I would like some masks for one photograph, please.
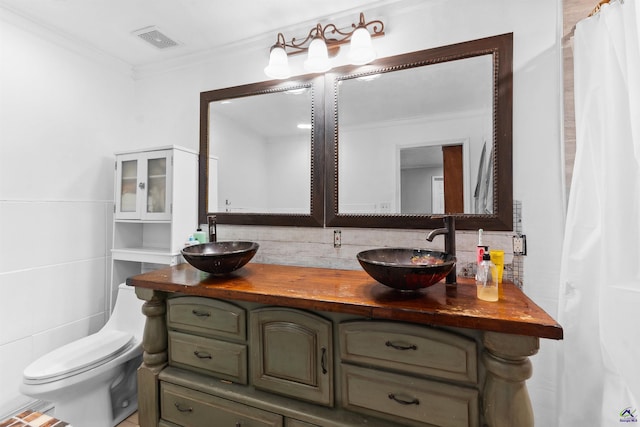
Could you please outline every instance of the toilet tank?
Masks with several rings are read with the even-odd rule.
[[[110,329],[128,332],[135,336],[137,340],[142,341],[144,327],[145,321],[145,317],[142,313],[142,306],[144,301],[137,298],[134,287],[122,283],[118,287],[118,291],[113,311],[108,321],[102,329]]]

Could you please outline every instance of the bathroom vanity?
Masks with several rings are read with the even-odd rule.
[[[286,427],[335,426],[459,426],[522,427],[535,425],[525,381],[533,374],[529,357],[537,352],[540,338],[562,339],[563,331],[560,325],[512,284],[503,283],[498,303],[477,300],[474,282],[462,279],[455,288],[441,283],[414,293],[399,292],[376,282],[363,271],[340,270],[250,263],[225,277],[213,276],[183,264],[135,276],[127,280],[142,300],[146,318],[143,363],[138,372],[140,426],[282,426]]]

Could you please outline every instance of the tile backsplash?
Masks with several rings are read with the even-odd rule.
[[[427,230],[368,229],[350,228],[319,228],[218,225],[218,240],[249,240],[258,242],[261,247],[252,261],[259,263],[278,264],[346,269],[360,269],[356,256],[360,251],[377,247],[410,247],[443,250],[444,242],[442,236],[437,236],[432,243],[426,240]],[[472,278],[475,273],[475,251],[477,243],[477,232],[458,230],[456,234],[456,242],[459,274]],[[484,231],[484,242],[491,248],[505,250],[505,279],[509,279],[514,275],[510,266],[513,260],[512,241],[513,232],[498,232]],[[333,231],[337,229],[341,230],[341,245],[338,249],[333,246]]]

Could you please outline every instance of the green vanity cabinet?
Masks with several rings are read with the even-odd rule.
[[[540,337],[562,339],[562,328],[513,285],[504,282],[499,303],[478,302],[474,282],[461,279],[454,291],[443,283],[411,296],[394,292],[371,280],[365,272],[249,263],[229,277],[210,276],[184,264],[135,276],[126,282],[136,287],[136,295],[145,301],[141,310],[146,317],[143,341],[143,362],[138,371],[138,411],[140,427],[266,427],[534,427],[534,416],[525,383],[533,371],[529,357],[537,353]]]

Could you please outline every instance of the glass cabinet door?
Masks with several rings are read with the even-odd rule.
[[[171,209],[169,196],[170,186],[169,177],[170,173],[171,161],[170,155],[166,153],[161,152],[149,155],[146,159],[146,172],[145,176],[146,188],[146,193],[143,217],[147,219],[171,219]]]
[[[117,172],[116,177],[115,219],[166,220],[171,220],[171,151],[158,151],[129,154],[118,155],[116,165]]]
[[[120,195],[120,207],[119,212],[127,212],[129,213],[137,211],[137,195],[138,183],[137,174],[138,164],[137,160],[126,160],[121,163],[120,188],[121,188]]]

